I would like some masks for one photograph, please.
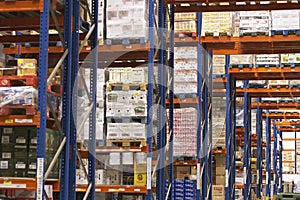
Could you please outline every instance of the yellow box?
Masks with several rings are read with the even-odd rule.
[[[31,59],[17,59],[17,66],[23,68],[23,67],[26,68],[26,67],[31,68],[35,67],[36,69],[37,64],[37,60],[33,58]]]
[[[37,68],[35,67],[24,67],[22,68],[18,68],[17,73],[18,76],[36,76],[37,74]]]
[[[147,175],[146,173],[134,173],[134,185],[137,186],[144,186],[146,185]]]

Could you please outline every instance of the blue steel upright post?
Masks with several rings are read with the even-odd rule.
[[[78,93],[77,80],[76,82],[78,72],[79,60],[79,29],[80,23],[79,25],[80,17],[79,15],[80,11],[80,4],[79,0],[73,0],[73,23],[74,25],[72,31],[72,60],[71,81],[71,85],[72,97],[70,119],[70,154],[69,183],[69,195],[68,200],[76,200],[76,164],[77,158],[76,153],[77,145],[77,131],[76,127],[77,123],[77,101]]]
[[[295,130],[295,148],[294,155],[295,153],[294,160],[295,160],[294,165],[294,173],[297,174],[297,133]]]
[[[277,132],[279,133],[279,141],[278,139],[279,145],[278,147],[279,151],[279,172],[278,170],[279,174],[278,187],[278,192],[281,193],[283,192],[282,181],[283,183],[282,176],[282,167],[283,169],[282,162],[283,161],[282,154],[283,150],[282,139],[282,131]]]
[[[157,178],[156,191],[158,200],[163,200],[165,197],[165,160],[166,130],[165,124],[166,116],[165,118],[166,98],[166,88],[167,84],[166,69],[166,30],[166,7],[163,0],[159,0],[158,11],[158,37],[160,46],[158,48],[158,88],[158,93],[160,101],[158,111],[158,127],[157,144],[157,148],[159,155],[158,167],[157,172]]]
[[[252,180],[251,157],[251,99],[249,94],[245,91],[244,92],[244,171],[245,175],[244,186],[244,199],[251,199],[251,184]],[[249,81],[244,81],[244,88],[247,88],[248,86]]]
[[[173,129],[174,125],[174,5],[172,5],[174,4],[170,5],[170,40],[169,61],[169,78],[171,81],[171,83],[169,87],[169,131],[170,136],[169,143],[169,154],[168,158],[169,170],[169,182],[170,186],[169,188],[170,190],[168,198],[170,200],[172,200],[173,177],[173,143],[174,133]]]
[[[275,122],[273,123],[274,129],[274,133],[273,131],[274,139],[274,146],[273,157],[274,155],[273,162],[274,177],[273,179],[274,183],[273,194],[276,195],[277,195],[278,191],[278,186],[277,188],[278,182],[278,163],[277,165],[278,161],[277,149],[278,143],[277,131],[277,127],[275,123]]]
[[[256,164],[257,172],[257,183],[256,194],[256,198],[260,199],[261,198],[262,188],[262,111],[261,107],[258,106],[257,108],[256,119],[256,126],[257,142],[257,152],[256,150],[257,160]],[[257,102],[261,102],[261,98],[257,98]]]
[[[96,111],[97,79],[98,57],[98,5],[99,1],[97,0],[92,0],[91,3],[92,7],[91,18],[91,22],[94,26],[94,29],[90,39],[91,45],[91,49],[90,64],[91,62],[90,71],[90,94],[93,106],[90,113],[89,118],[89,136],[88,151],[89,149],[88,158],[88,172],[91,183],[91,189],[88,198],[90,200],[94,200],[95,198],[95,177],[96,143]]]
[[[147,196],[147,200],[152,200],[152,145],[153,125],[152,117],[153,113],[153,87],[154,79],[153,81],[154,67],[154,48],[155,50],[154,41],[154,19],[155,21],[154,12],[154,0],[149,0],[149,39],[150,47],[148,55],[148,81],[147,102],[147,144],[148,148],[147,161],[147,192],[148,190]]]
[[[236,168],[235,161],[235,127],[236,129],[235,120],[235,102],[236,94],[235,90],[236,90],[235,86],[236,82],[234,78],[231,74],[228,73],[228,71],[230,59],[229,55],[226,55],[226,75],[227,79],[226,86],[226,161],[225,168],[226,166],[225,177],[225,200],[231,200],[235,198],[235,172]]]
[[[269,199],[271,198],[271,164],[271,137],[270,126],[271,124],[269,116],[267,114],[266,121],[266,198]]]
[[[73,4],[73,0],[66,0],[64,6],[65,11],[64,12],[64,29],[65,49],[68,49],[68,54],[64,62],[63,71],[63,89],[62,112],[62,128],[64,133],[66,137],[66,142],[62,156],[61,162],[60,173],[60,199],[69,199],[69,182],[70,156],[69,158],[70,152],[69,153],[70,143],[70,139],[71,107],[71,101],[72,97],[71,84],[72,58],[72,19],[73,11],[72,13]]]
[[[49,38],[48,34],[49,30],[49,15],[50,1],[47,0],[43,1],[43,9],[40,15],[40,45],[39,66],[38,71],[39,75],[38,80],[38,107],[40,114],[40,127],[38,128],[37,139],[37,183],[36,200],[44,200],[44,174],[45,166],[46,134],[46,116],[47,116],[46,112],[47,106],[46,102],[47,94],[47,83],[48,61],[48,44]]]
[[[202,13],[198,13],[197,15],[198,21],[198,27],[197,31],[198,31],[197,56],[197,84],[197,95],[198,99],[197,110],[197,182],[196,195],[196,199],[200,199],[202,198],[201,191],[201,163],[201,138],[202,124],[201,126],[203,116],[202,115],[202,106],[203,102],[202,89],[201,89],[203,81],[202,73],[203,57],[203,51],[201,43],[200,44],[202,21]]]

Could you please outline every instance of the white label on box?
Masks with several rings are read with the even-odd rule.
[[[36,170],[36,163],[32,164],[29,165],[29,169],[34,170]]]
[[[123,152],[122,155],[122,164],[125,165],[133,165],[133,152]]]
[[[5,159],[10,159],[11,157],[11,153],[2,153],[2,158]]]
[[[0,164],[0,168],[3,169],[8,169],[8,161],[1,161]]]
[[[26,168],[26,164],[22,163],[17,163],[15,166],[16,169],[25,169]]]
[[[6,134],[12,134],[13,132],[13,128],[3,128],[3,133]]]
[[[37,138],[32,138],[31,140],[31,144],[37,144]]]
[[[10,136],[2,136],[2,144],[8,144],[9,142]]]
[[[26,139],[22,137],[23,138],[18,138],[16,139],[16,143],[21,144],[25,144],[26,143]]]

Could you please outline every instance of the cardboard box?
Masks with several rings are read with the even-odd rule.
[[[223,175],[224,176],[218,175],[216,177],[216,184],[219,185],[225,185],[225,176]]]
[[[106,184],[109,185],[119,185],[120,183],[120,173],[122,173],[117,170],[112,169],[108,169],[106,172]]]
[[[225,170],[226,172],[225,168],[225,164],[224,166],[216,166],[216,174],[217,176],[222,175],[220,176],[225,176]]]
[[[174,177],[175,179],[184,180],[184,179],[189,177],[190,173],[191,173],[190,168],[189,166],[176,166],[175,169],[175,177]]]
[[[106,183],[106,170],[102,169],[96,169],[95,176],[95,184],[98,185],[105,185]]]
[[[221,196],[212,196],[212,200],[225,200],[225,196],[223,195]]]
[[[224,196],[225,194],[225,189],[224,185],[212,185],[212,196]]]
[[[224,155],[219,154],[215,155],[216,166],[222,167],[225,166],[226,158],[226,156]]]

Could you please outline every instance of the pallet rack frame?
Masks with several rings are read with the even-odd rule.
[[[271,125],[271,121],[269,117],[266,117],[266,196],[269,200],[271,197],[271,131],[270,127]]]

